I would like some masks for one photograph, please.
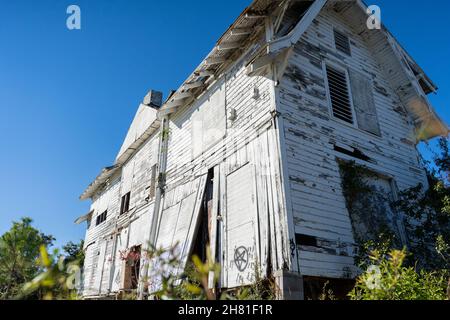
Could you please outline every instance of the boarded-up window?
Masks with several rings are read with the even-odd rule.
[[[360,73],[352,70],[350,70],[349,75],[353,100],[353,103],[359,128],[376,135],[381,135],[380,131],[372,87],[372,83],[371,79]]]
[[[394,246],[399,247],[407,244],[407,240],[403,224],[403,217],[392,204],[395,201],[397,188],[395,182],[392,178],[359,167],[360,188],[351,190],[344,184],[344,193],[347,198],[347,208],[351,219],[354,236],[359,242],[363,243],[377,239],[381,233],[394,235]],[[341,162],[341,174],[345,174],[346,169],[345,162]]]
[[[326,69],[328,84],[329,94],[331,102],[332,112],[333,116],[336,118],[346,122],[352,124],[354,123],[353,118],[353,114],[351,101],[350,97],[346,71],[335,68],[328,65],[327,64]]]
[[[221,140],[225,136],[226,126],[225,88],[225,84],[223,80],[209,91],[204,97],[199,100],[199,108],[194,113],[192,117],[192,130],[191,134],[192,142],[191,141],[193,158],[197,157]]]
[[[351,56],[351,52],[350,43],[348,36],[341,32],[335,29],[334,31],[335,45],[337,50],[346,54],[347,55]]]
[[[377,213],[379,212],[379,216],[382,216],[382,222],[378,224],[378,228],[385,223],[388,228],[397,238],[398,244],[405,246],[408,244],[407,238],[404,227],[402,214],[398,212],[392,207],[392,203],[397,199],[397,189],[395,181],[392,179],[374,174],[371,176],[364,179],[365,181],[372,191],[371,197],[374,202],[374,208],[371,212]]]

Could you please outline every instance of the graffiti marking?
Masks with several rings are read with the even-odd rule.
[[[245,271],[248,265],[248,249],[242,246],[235,250],[234,257],[234,261],[239,271],[241,272]]]

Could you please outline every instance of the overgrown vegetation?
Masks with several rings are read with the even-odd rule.
[[[179,270],[182,263],[178,254],[177,245],[167,250],[159,249],[160,250],[153,249],[148,254],[148,258],[152,261],[151,266],[151,272],[148,278],[144,278],[143,281],[148,284],[149,297],[154,299],[169,300],[274,300],[277,290],[275,282],[272,278],[261,277],[257,270],[255,282],[252,286],[243,287],[230,291],[220,292],[217,288],[221,269],[219,264],[212,262],[209,254],[206,262],[202,262],[197,256],[193,256],[191,261],[187,265],[183,272]]]
[[[440,151],[435,154],[433,163],[423,161],[427,171],[429,188],[427,189],[422,185],[406,190],[400,194],[400,200],[393,204],[397,209],[406,215],[406,227],[412,239],[409,249],[414,255],[422,268],[433,270],[438,269],[450,269],[450,254],[449,250],[450,238],[450,182],[449,178],[450,160],[449,143],[447,139],[441,139],[439,143]]]
[[[387,255],[375,250],[370,255],[371,263],[365,266],[365,272],[357,279],[357,283],[354,289],[350,294],[351,299],[358,300],[444,300],[448,298],[446,293],[448,274],[442,270],[431,272],[424,270],[418,270],[414,267],[409,267],[405,266],[405,261],[407,254],[405,250],[391,250]]]
[[[78,291],[81,280],[81,269],[79,260],[75,260],[71,257],[66,257],[59,254],[58,250],[54,250],[53,254],[49,254],[45,246],[40,246],[40,258],[37,260],[41,268],[41,273],[32,280],[28,282],[23,286],[16,299],[28,299],[34,297],[40,300],[75,300],[79,299]]]
[[[399,235],[399,231],[393,220],[393,210],[389,196],[382,190],[369,182],[378,179],[375,173],[362,166],[356,165],[355,162],[340,162],[340,166],[342,181],[342,187],[347,207],[351,220],[356,243],[360,246],[357,260],[364,260],[368,253],[372,248],[388,244],[396,248],[401,249],[402,245]]]
[[[75,278],[69,278],[80,271],[78,267],[84,259],[83,244],[68,243],[63,249],[65,254],[60,254],[57,250],[51,255],[47,253],[48,248],[52,246],[55,240],[53,236],[45,234],[38,230],[32,226],[32,219],[28,218],[23,218],[18,222],[14,222],[10,230],[3,234],[0,238],[0,299],[34,299],[65,298],[72,297],[73,290],[64,290],[69,281],[75,282]],[[67,279],[63,282],[62,279],[62,274]]]
[[[356,260],[361,272],[349,297],[356,300],[437,300],[450,299],[450,178],[450,148],[447,139],[442,139],[432,162],[423,162],[427,170],[428,186],[420,185],[400,192],[397,199],[393,199],[368,181],[378,178],[366,168],[351,162],[341,162],[342,186],[359,250]],[[63,247],[63,255],[58,250],[48,253],[55,239],[34,228],[31,219],[25,218],[18,222],[14,222],[12,228],[0,237],[0,299],[78,299],[79,285],[81,281],[81,268],[84,260],[83,243],[69,243]],[[274,279],[264,277],[255,269],[256,278],[254,285],[225,292],[216,289],[219,281],[220,266],[209,258],[204,263],[195,255],[185,268],[180,268],[181,262],[176,247],[168,250],[151,250],[145,254],[152,261],[150,275],[141,279],[147,288],[148,298],[166,300],[249,300],[276,299],[278,289]],[[333,292],[325,285],[321,299],[335,299]],[[121,297],[125,299],[137,299],[136,292]],[[400,216],[405,228],[400,230],[396,221]]]
[[[450,151],[448,139],[440,139],[439,144],[439,151],[435,153],[433,161],[429,162],[423,161],[427,174],[428,189],[422,184],[400,192],[397,200],[385,202],[388,198],[367,182],[373,175],[368,169],[350,162],[341,163],[342,184],[356,239],[359,246],[359,253],[356,260],[363,273],[357,280],[357,285],[351,295],[352,299],[441,299],[450,298],[447,293],[450,265],[450,182],[449,178],[450,160]],[[388,213],[402,218],[406,240],[402,242],[398,226],[386,220]],[[379,206],[381,202],[388,203],[388,207]]]
[[[0,241],[0,295],[1,299],[10,299],[18,295],[21,289],[21,285],[33,279],[41,270],[40,266],[36,262],[39,256],[41,246],[50,246],[55,239],[50,235],[45,234],[32,227],[32,220],[24,217],[21,221],[13,223],[11,229],[1,236]]]

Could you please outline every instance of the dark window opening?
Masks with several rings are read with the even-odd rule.
[[[338,152],[355,158],[368,162],[373,162],[373,160],[362,152],[360,150],[353,148],[353,151],[351,151],[341,147],[335,145],[334,148],[334,150]]]
[[[101,224],[106,221],[107,217],[107,211],[106,211],[101,214],[97,216],[96,221],[96,226],[100,225]]]
[[[305,300],[329,300],[333,299],[342,300],[349,300],[348,295],[355,286],[355,280],[351,279],[338,279],[324,278],[308,277],[304,277],[304,290]]]
[[[203,263],[207,262],[208,247],[210,243],[211,239],[212,216],[213,202],[213,192],[214,174],[214,170],[212,169],[208,171],[208,175],[205,193],[202,204],[200,214],[200,219],[199,226],[197,231],[193,250],[192,254],[198,256]]]
[[[129,211],[130,199],[131,193],[129,192],[123,196],[121,202],[120,216],[121,215],[127,213]]]
[[[354,122],[353,117],[353,113],[347,77],[346,71],[342,71],[327,65],[326,68],[328,84],[330,98],[333,116],[336,118],[351,124],[355,123]]]
[[[299,246],[307,246],[316,247],[318,246],[318,242],[316,237],[303,234],[296,234],[296,244]]]
[[[334,31],[335,45],[337,50],[344,53],[349,56],[351,56],[351,50],[349,37],[343,33],[335,29]]]

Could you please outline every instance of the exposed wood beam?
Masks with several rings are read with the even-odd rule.
[[[274,24],[274,31],[275,33],[278,32],[284,18],[285,14],[291,3],[291,0],[287,0],[282,4],[281,9],[281,11],[276,19],[275,23]]]
[[[184,100],[174,100],[167,102],[164,106],[164,108],[170,109],[178,107],[183,105],[184,104]]]
[[[253,33],[254,29],[248,28],[236,28],[232,30],[231,31],[231,35],[234,36],[248,35]]]
[[[227,43],[223,43],[217,46],[217,49],[221,51],[226,50],[230,50],[235,49],[241,47],[242,43],[238,42],[225,42]]]
[[[259,19],[264,18],[268,15],[266,13],[262,12],[249,12],[245,14],[245,18],[248,19]]]
[[[271,63],[272,63],[275,58],[277,55],[273,53],[271,54],[265,55],[255,59],[252,63],[248,65],[246,71],[247,75],[250,75],[265,67]]]
[[[181,100],[192,97],[192,94],[188,92],[179,92],[181,93],[176,93],[174,96],[173,100]]]
[[[283,76],[288,65],[290,60],[291,55],[293,54],[294,48],[292,47],[285,50],[275,59],[275,62],[277,66],[276,69],[277,72],[275,80],[278,82],[282,77]]]
[[[195,73],[197,75],[195,76],[202,77],[207,77],[214,76],[214,72],[209,70],[201,70],[203,71],[199,71]]]
[[[207,78],[205,81],[205,87],[207,87],[215,80],[215,76],[214,76]]]
[[[204,85],[204,82],[202,81],[195,81],[197,82],[188,83],[183,86],[184,90],[189,90],[194,89],[200,87]]]
[[[212,65],[219,64],[226,62],[227,59],[222,57],[217,57],[215,58],[211,57],[206,60],[206,64],[208,65]]]
[[[269,43],[269,52],[275,52],[288,47],[295,45],[320,12],[325,5],[328,0],[316,0],[310,7],[291,32],[287,35],[273,41]]]
[[[157,115],[158,119],[162,120],[165,116],[169,115],[177,111],[178,107],[174,107],[170,108],[164,108],[159,110]]]

